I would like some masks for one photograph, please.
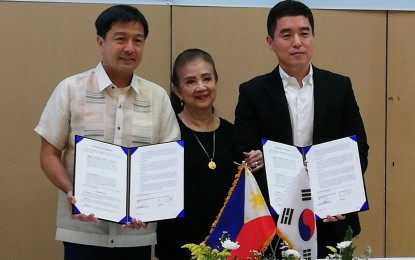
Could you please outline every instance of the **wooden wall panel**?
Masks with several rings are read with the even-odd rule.
[[[386,162],[387,166],[386,190],[387,198],[386,204],[387,214],[386,218],[387,222],[386,252],[388,256],[415,256],[415,250],[413,236],[415,229],[411,222],[415,208],[415,204],[412,200],[413,196],[411,193],[415,185],[414,167],[415,155],[414,149],[415,141],[415,112],[413,104],[415,95],[415,84],[414,80],[415,60],[413,25],[415,24],[415,12],[390,12],[388,20],[389,21],[388,46],[388,77],[387,100],[387,158]]]
[[[0,172],[0,207],[0,259],[62,259],[62,244],[54,240],[57,191],[44,175],[39,166],[39,157],[40,139],[34,131],[45,103],[60,80],[68,76],[96,66],[100,58],[96,43],[95,20],[99,13],[110,5],[21,3],[0,2],[0,33],[2,39],[0,43],[0,85],[3,93],[0,97],[2,108],[0,112],[1,128],[0,133],[3,138],[0,153],[0,163],[2,168]],[[143,6],[139,9],[144,13],[150,24],[150,31],[142,64],[138,70],[139,74],[165,87],[169,85],[170,61],[170,8],[166,6]]]
[[[319,67],[323,67],[351,78],[355,94],[364,122],[370,147],[369,154],[369,166],[365,174],[365,178],[370,211],[360,213],[362,231],[356,240],[357,247],[356,252],[362,253],[368,244],[373,248],[373,256],[383,256],[385,243],[385,195],[384,191],[385,183],[385,145],[384,141],[385,135],[385,120],[386,60],[386,12],[378,11],[321,11],[314,11],[316,19],[316,43],[314,64]]]
[[[262,9],[244,8],[221,8],[199,7],[173,7],[173,23],[172,27],[173,37],[172,51],[174,60],[179,53],[184,50],[190,48],[199,48],[208,52],[213,56],[219,76],[218,87],[218,94],[215,104],[220,116],[225,118],[232,122],[234,121],[234,110],[237,101],[239,84],[257,75],[266,73],[271,70],[276,62],[276,58],[267,47],[265,38],[266,34],[265,20],[266,10]]]

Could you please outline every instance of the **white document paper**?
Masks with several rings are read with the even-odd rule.
[[[183,147],[174,142],[163,144],[141,147],[132,154],[131,159],[131,175],[130,212],[131,217],[145,221],[176,218],[180,214],[184,207],[184,186],[183,173],[184,169],[183,162]]]
[[[281,212],[281,206],[284,195],[294,178],[306,164],[310,182],[312,197],[314,204],[314,210],[317,218],[324,218],[328,215],[334,216],[338,214],[343,214],[365,210],[367,210],[367,202],[362,173],[360,163],[358,149],[356,141],[349,137],[307,147],[301,148],[267,140],[263,141],[263,146],[265,165],[271,206],[279,215]]]
[[[178,217],[183,211],[184,204],[183,197],[183,169],[184,153],[182,141],[159,144],[133,148],[127,148],[87,138],[76,136],[74,184],[74,195],[76,199],[76,203],[73,209],[73,214],[82,213],[87,215],[93,213],[97,218],[123,224],[134,218],[145,222]]]
[[[267,140],[263,147],[265,167],[266,171],[269,195],[272,208],[276,211],[277,214],[281,214],[282,201],[287,190],[294,179],[304,166],[303,157],[297,147],[284,144]]]

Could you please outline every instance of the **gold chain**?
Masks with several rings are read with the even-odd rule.
[[[198,138],[195,132],[191,129],[192,132],[198,142],[207,156],[210,161],[208,164],[208,167],[212,170],[214,170],[216,168],[216,164],[213,160],[215,155],[215,130],[213,133],[213,154],[211,159],[207,151]]]

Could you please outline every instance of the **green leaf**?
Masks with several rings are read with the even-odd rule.
[[[337,253],[337,252],[336,248],[335,248],[331,246],[326,246],[331,252],[336,253]]]
[[[351,227],[349,225],[348,228],[347,228],[345,236],[343,241],[352,241],[353,235],[353,231]]]

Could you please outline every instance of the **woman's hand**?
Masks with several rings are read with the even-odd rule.
[[[258,150],[252,150],[249,152],[245,152],[243,153],[245,157],[245,161],[248,166],[251,170],[253,172],[255,172],[263,168],[264,167],[264,163],[262,151]]]

